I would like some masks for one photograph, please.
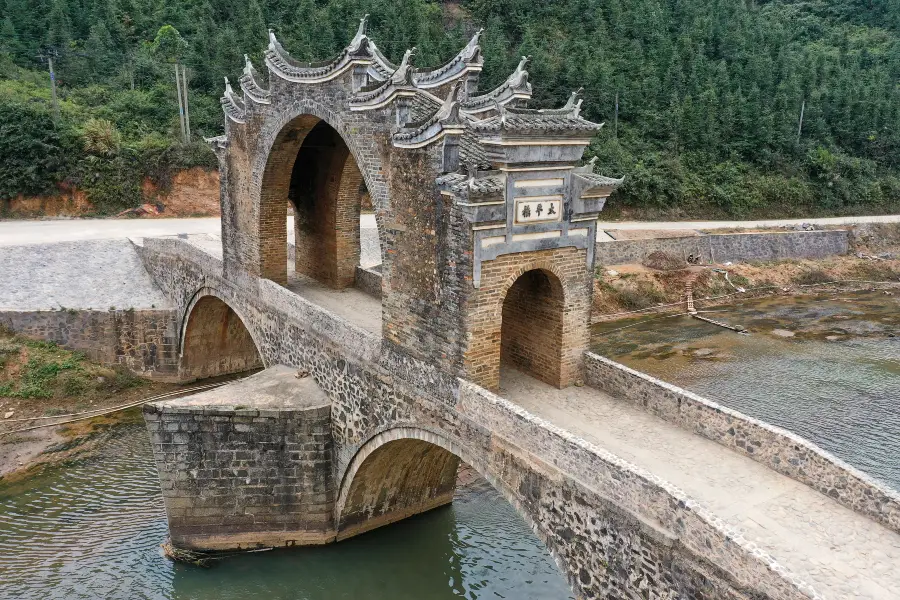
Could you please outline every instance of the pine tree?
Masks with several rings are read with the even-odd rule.
[[[69,47],[72,40],[72,23],[65,0],[54,0],[52,6],[49,16],[49,21],[45,41],[46,46],[64,53]]]
[[[10,17],[6,16],[0,24],[0,54],[5,54],[13,59],[20,58],[24,51],[17,33]]]
[[[117,58],[117,54],[112,37],[104,24],[100,22],[91,27],[90,34],[88,39],[85,45],[85,49],[88,56],[88,63],[95,78],[102,78],[113,74],[119,62]]]

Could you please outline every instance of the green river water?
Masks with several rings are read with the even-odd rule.
[[[545,548],[506,501],[483,479],[460,487],[453,504],[337,544],[321,547],[262,552],[228,558],[208,569],[174,563],[162,556],[159,545],[166,539],[167,525],[149,440],[144,427],[122,427],[106,442],[100,455],[12,486],[0,487],[0,598],[73,599],[111,598],[115,599],[268,600],[410,599],[480,598],[541,599],[571,598],[569,589]]]

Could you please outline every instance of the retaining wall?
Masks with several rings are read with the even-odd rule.
[[[175,313],[171,310],[124,310],[102,311],[66,309],[55,311],[0,311],[0,324],[19,334],[32,338],[55,342],[66,349],[80,351],[93,361],[106,365],[121,365],[144,377],[165,380],[176,379],[178,367],[178,336],[175,327]]]
[[[651,252],[660,251],[680,257],[699,256],[702,263],[765,261],[803,258],[814,259],[849,253],[849,232],[845,230],[828,230],[824,231],[804,231],[716,234],[686,237],[598,242],[596,246],[597,263],[602,265],[641,264]]]
[[[628,401],[658,417],[745,455],[762,464],[834,499],[845,506],[882,524],[896,532],[900,532],[900,493],[888,488],[805,439],[790,432],[758,420],[598,355],[588,352],[585,356],[585,374],[588,385]]]

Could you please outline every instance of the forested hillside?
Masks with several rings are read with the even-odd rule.
[[[481,88],[486,89],[504,79],[523,55],[529,55],[536,105],[560,104],[579,85],[585,88],[584,115],[607,124],[590,148],[607,174],[627,175],[627,182],[607,206],[642,216],[797,216],[900,211],[900,0],[735,1],[731,0],[464,0],[460,3],[397,0],[0,0],[0,198],[52,192],[60,181],[86,190],[99,209],[109,211],[135,203],[146,175],[164,184],[175,168],[216,164],[203,143],[180,144],[173,60],[188,67],[191,124],[195,139],[220,133],[223,119],[218,102],[225,76],[237,80],[246,51],[259,65],[270,26],[296,58],[319,60],[332,56],[349,41],[362,14],[371,13],[370,34],[391,59],[399,60],[405,48],[417,45],[419,66],[438,65],[454,55],[477,27],[486,27],[482,45],[486,59]],[[61,117],[54,123],[46,58],[55,56]],[[181,39],[157,38],[162,25],[173,25]]]

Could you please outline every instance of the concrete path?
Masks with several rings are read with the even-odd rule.
[[[791,226],[805,223],[825,226],[830,225],[847,225],[867,223],[900,223],[900,215],[888,215],[884,216],[868,216],[798,219],[741,221],[672,221],[668,222],[626,221],[621,222],[609,221],[598,221],[599,230],[666,230],[670,229],[691,230],[697,230],[742,228],[749,229]]]
[[[181,218],[175,219],[69,219],[47,220],[14,220],[0,221],[0,246],[11,246],[41,244],[69,241],[153,237],[184,234],[221,234],[220,218]],[[598,222],[600,231],[608,230],[678,230],[775,227],[809,223],[820,225],[837,225],[879,222],[900,223],[900,215],[883,216],[842,217],[834,218],[748,221],[687,221],[665,222]],[[360,221],[361,230],[376,230],[375,214],[362,214]],[[289,235],[293,230],[293,220],[289,217],[287,224]]]
[[[501,381],[501,395],[539,416],[592,442],[674,484],[705,505],[716,515],[744,532],[744,537],[770,553],[785,567],[815,587],[828,600],[863,599],[897,600],[900,596],[900,536],[803,485],[709,440],[700,437],[589,387],[559,390],[511,369],[504,369]]]
[[[219,217],[212,218],[156,219],[68,219],[46,220],[12,220],[0,221],[0,246],[11,246],[41,244],[69,241],[154,237],[183,234],[221,234],[221,226]],[[360,226],[364,229],[376,229],[375,214],[362,214]],[[289,231],[293,231],[293,221],[290,217],[287,222]]]
[[[187,218],[185,219],[76,219],[54,220],[18,220],[0,221],[0,246],[11,246],[56,243],[54,242],[111,239],[124,239],[134,237],[154,237],[180,234],[221,233],[220,218]]]

